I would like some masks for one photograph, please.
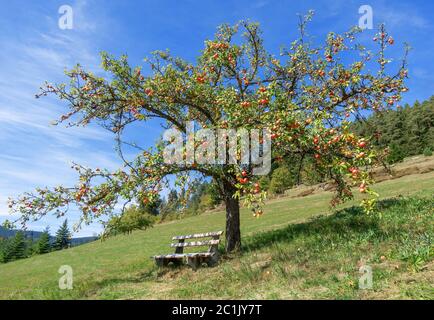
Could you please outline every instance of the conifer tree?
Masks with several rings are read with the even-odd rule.
[[[56,233],[56,237],[55,239],[54,246],[53,246],[56,250],[60,250],[65,249],[69,247],[71,242],[71,234],[69,229],[68,227],[67,220],[66,218],[64,222],[62,225],[58,230]]]
[[[26,257],[26,244],[25,237],[23,232],[19,231],[20,232],[17,232],[7,248],[5,254],[4,258],[5,262],[7,262],[21,259]]]
[[[0,263],[4,263],[8,261],[5,261],[5,257],[8,247],[8,241],[10,241],[6,238],[1,238],[0,236]]]
[[[51,251],[51,245],[50,241],[49,228],[45,229],[38,241],[36,245],[36,253],[39,254],[43,254],[47,253]]]

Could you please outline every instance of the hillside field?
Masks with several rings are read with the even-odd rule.
[[[285,197],[268,201],[264,215],[256,220],[246,208],[242,210],[241,222],[244,250],[242,256],[224,256],[219,266],[212,268],[202,268],[195,272],[187,267],[157,269],[150,255],[173,252],[169,246],[171,236],[210,231],[224,230],[224,212],[211,212],[175,221],[159,224],[148,230],[135,232],[128,236],[118,236],[102,242],[98,241],[73,248],[0,265],[0,299],[163,299],[167,298],[182,299],[221,298],[238,299],[340,299],[415,298],[434,299],[434,275],[433,252],[434,224],[434,171],[425,173],[413,174],[378,183],[374,189],[380,193],[382,199],[388,199],[381,202],[382,217],[365,215],[357,208],[351,206],[357,203],[358,198],[335,211],[329,208],[330,192],[322,191],[303,197],[294,197],[300,190],[293,190]],[[59,275],[58,270],[61,265],[70,265],[74,272],[74,290],[62,290],[58,288]],[[358,290],[359,267],[365,263],[373,268],[374,287],[370,290]]]

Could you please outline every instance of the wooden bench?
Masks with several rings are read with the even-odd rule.
[[[219,237],[223,234],[222,230],[217,232],[212,232],[179,236],[174,236],[171,241],[179,241],[170,245],[172,248],[176,248],[174,254],[158,255],[151,257],[156,260],[157,267],[166,266],[171,262],[177,265],[183,263],[185,258],[188,265],[192,267],[195,271],[202,263],[207,263],[208,266],[212,266],[217,264],[219,259],[218,246],[220,241]],[[184,248],[189,247],[202,247],[204,246],[208,246],[208,250],[203,252],[184,253]],[[192,239],[199,239],[201,238],[211,238],[211,240],[206,240],[186,242],[185,240]]]

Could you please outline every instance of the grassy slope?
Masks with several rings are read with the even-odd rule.
[[[281,236],[292,232],[288,224],[303,221],[315,215],[332,213],[326,210],[331,194],[326,191],[303,198],[282,198],[271,201],[267,204],[264,216],[254,220],[246,209],[242,211],[242,234],[250,249],[241,259],[225,259],[219,267],[192,272],[186,268],[158,271],[149,256],[159,253],[171,252],[168,244],[172,235],[205,231],[224,230],[224,215],[220,213],[209,213],[159,225],[144,232],[136,232],[129,236],[121,236],[102,242],[96,242],[67,250],[0,265],[0,298],[192,298],[214,297],[219,298],[281,298],[340,297],[344,298],[381,296],[385,291],[381,289],[367,292],[354,289],[358,262],[361,258],[377,262],[380,249],[384,244],[384,256],[389,251],[395,254],[390,244],[378,242],[374,251],[370,253],[372,244],[364,231],[359,234],[366,240],[348,241],[326,228],[325,233],[316,235],[330,239],[325,242],[318,238],[301,233],[289,239]],[[424,197],[431,197],[434,192],[434,172],[412,175],[379,183],[376,188],[383,198],[399,195],[417,194]],[[419,291],[402,295],[401,291],[412,285],[405,286],[394,295],[423,297],[427,295],[426,285],[432,287],[432,278],[431,265],[425,266],[423,262],[413,262],[413,269],[420,271],[415,276],[421,276]],[[71,265],[74,271],[74,291],[61,291],[56,288],[60,275],[56,272],[61,265]],[[379,275],[385,279],[400,277],[403,269],[394,265]],[[327,243],[332,246],[342,241],[342,251],[337,252],[321,247],[321,243]],[[424,225],[433,225],[432,212],[423,216]],[[263,233],[264,238],[258,238],[258,232],[281,229],[270,233]],[[273,245],[266,248],[259,245],[263,241]],[[335,222],[327,220],[321,223],[332,226]],[[402,228],[404,234],[413,232]],[[429,273],[431,278],[425,279],[425,273]],[[322,260],[323,254],[331,259]],[[412,208],[410,214],[418,212]],[[402,268],[407,270],[411,263]],[[370,223],[373,221],[363,221],[359,223]],[[391,208],[392,213],[398,209]],[[309,265],[311,260],[315,267]],[[368,228],[368,232],[375,232]]]

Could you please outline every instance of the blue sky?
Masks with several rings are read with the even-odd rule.
[[[405,101],[411,103],[417,99],[423,100],[434,94],[434,17],[434,1],[350,1],[346,0],[310,1],[275,1],[259,0],[241,1],[193,0],[163,1],[78,0],[44,1],[10,1],[0,0],[0,151],[0,222],[7,217],[6,198],[40,186],[75,183],[75,172],[69,168],[71,161],[96,167],[116,168],[120,163],[113,150],[114,146],[111,135],[99,127],[76,128],[52,127],[49,122],[60,117],[66,106],[53,98],[33,99],[40,85],[46,80],[57,82],[64,80],[63,70],[79,62],[87,68],[99,72],[99,51],[104,50],[116,55],[127,53],[132,64],[140,64],[143,58],[153,50],[170,48],[172,53],[192,61],[202,48],[204,40],[212,37],[216,26],[222,23],[234,23],[242,19],[248,19],[260,22],[268,49],[277,53],[280,46],[289,44],[296,36],[297,13],[305,13],[310,9],[315,9],[315,17],[308,32],[321,40],[328,31],[342,32],[359,22],[358,7],[368,3],[373,9],[375,26],[384,21],[397,43],[389,54],[398,58],[402,52],[402,42],[408,42],[413,48],[409,58],[410,68],[409,92],[405,97]],[[58,27],[59,7],[66,4],[73,8],[73,30],[62,30]],[[159,136],[157,124],[150,124],[145,128],[133,133],[149,144]],[[54,232],[62,221],[49,217],[30,225],[30,229],[41,230],[49,225]],[[99,232],[100,228],[96,223],[84,228],[76,235],[84,236]],[[369,42],[374,34],[374,30],[366,30],[365,40]],[[73,222],[77,219],[77,213],[72,212],[68,219]]]

